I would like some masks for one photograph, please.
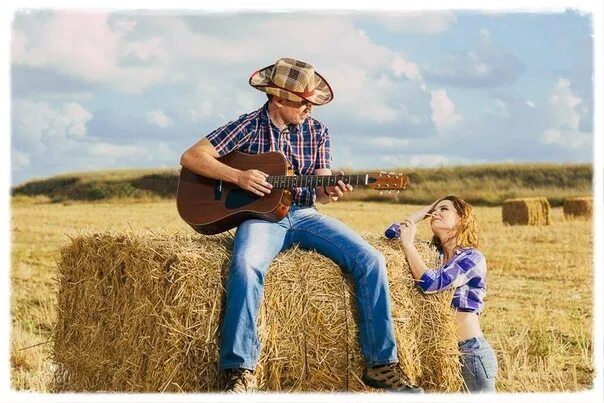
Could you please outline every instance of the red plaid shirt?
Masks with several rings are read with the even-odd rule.
[[[284,154],[293,169],[295,175],[312,175],[316,169],[331,169],[331,161],[330,139],[327,126],[309,116],[301,125],[289,125],[281,132],[270,120],[268,114],[268,102],[263,107],[256,111],[241,116],[237,119],[211,132],[206,137],[221,156],[235,150],[252,154],[257,154],[272,151],[279,151]],[[312,206],[316,197],[314,189],[297,188],[294,190],[294,203],[303,206]]]

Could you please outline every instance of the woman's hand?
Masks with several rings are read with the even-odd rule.
[[[424,219],[431,216],[436,206],[442,199],[436,199],[434,202],[427,206],[425,212],[424,217],[421,218]]]
[[[407,247],[413,245],[417,229],[416,225],[411,219],[406,219],[400,223],[399,231],[400,239],[401,244],[402,243],[403,247]]]

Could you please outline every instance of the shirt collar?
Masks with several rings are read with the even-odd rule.
[[[268,106],[269,105],[268,100],[261,109],[260,120],[261,120],[261,124],[265,124],[269,127],[275,127],[278,131],[278,129],[271,121],[269,117]],[[288,124],[282,131],[286,130],[293,133],[298,132],[301,128],[302,124],[298,125],[292,124]],[[307,118],[305,121],[309,118],[307,116]]]

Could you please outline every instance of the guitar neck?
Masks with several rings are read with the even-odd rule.
[[[312,188],[324,186],[335,186],[339,181],[356,186],[362,185],[367,186],[369,179],[369,174],[358,174],[356,175],[314,175],[292,176],[269,176],[266,180],[276,188],[290,188],[303,187]]]

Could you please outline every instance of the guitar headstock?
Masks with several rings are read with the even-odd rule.
[[[368,174],[368,181],[367,186],[375,190],[402,190],[406,189],[407,185],[409,184],[409,180],[408,176],[402,174],[391,172],[380,172],[376,173]]]

